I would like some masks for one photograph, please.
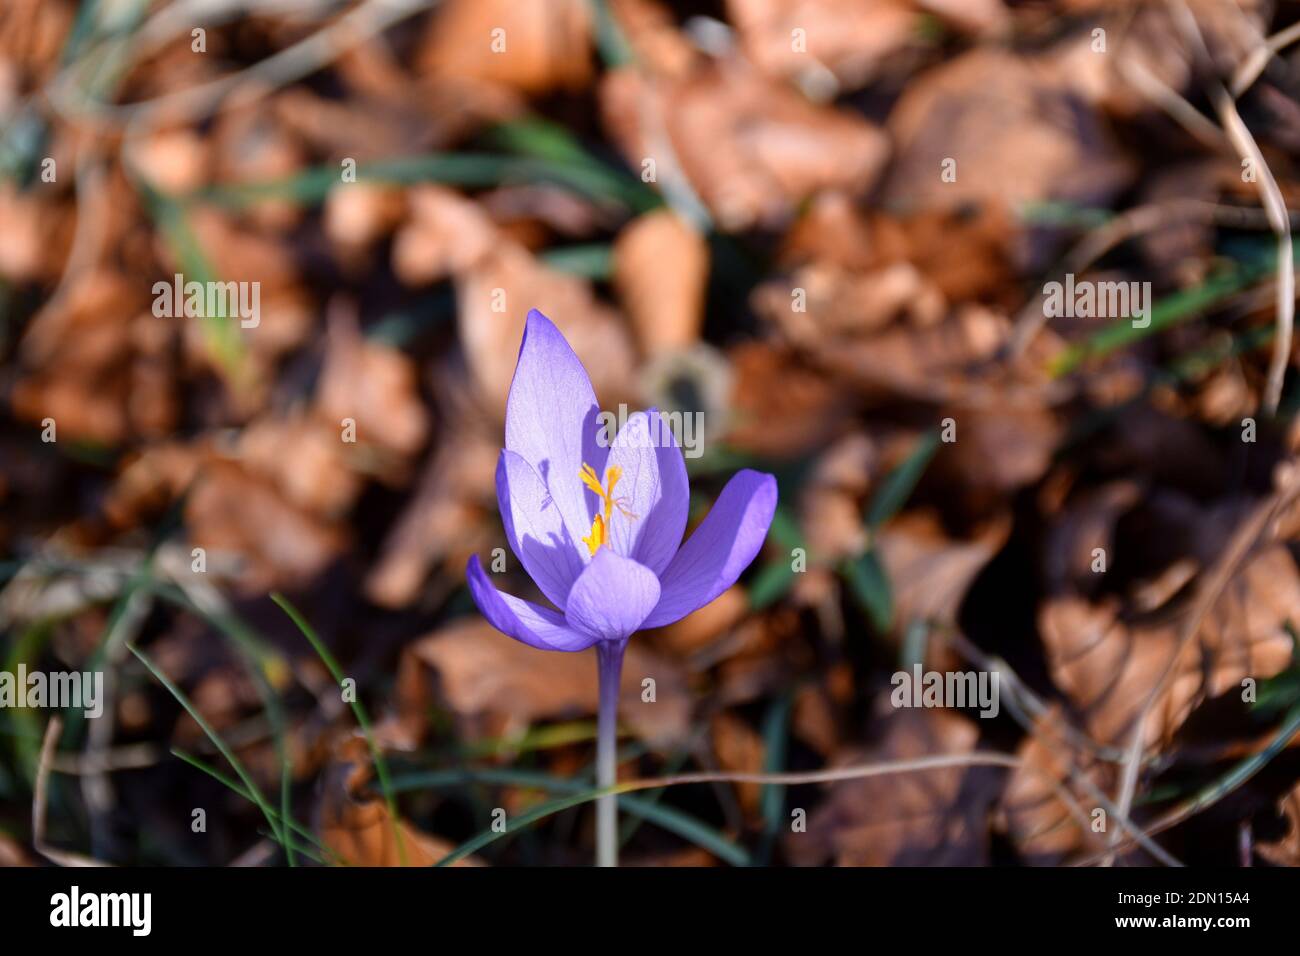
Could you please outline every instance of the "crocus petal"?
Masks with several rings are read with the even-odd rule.
[[[529,575],[556,607],[565,607],[571,585],[583,569],[584,564],[558,509],[540,476],[521,456],[508,450],[502,450],[496,473],[496,484],[499,508],[511,547]]]
[[[642,624],[644,628],[658,627],[676,621],[713,600],[734,583],[759,552],[771,523],[777,501],[777,485],[772,475],[747,469],[737,472],[724,488],[712,509],[670,563],[661,577],[662,594],[657,606]]]
[[[473,599],[488,622],[499,631],[521,642],[540,649],[566,651],[578,651],[591,646],[598,638],[572,628],[567,624],[564,616],[559,613],[497,590],[487,577],[476,554],[468,561],[467,578]]]
[[[630,415],[618,433],[611,449],[606,469],[621,468],[622,474],[614,490],[618,505],[611,515],[610,540],[616,553],[632,558],[658,575],[665,569],[680,545],[687,521],[689,488],[683,456],[672,430],[655,409]]]
[[[562,517],[581,560],[587,562],[587,550],[580,545],[582,537],[589,533],[598,498],[580,482],[579,474],[585,462],[602,475],[608,449],[599,447],[596,439],[598,408],[590,379],[575,353],[552,321],[534,309],[528,313],[521,347],[508,399],[505,428],[505,447],[523,458],[541,477]]]
[[[660,599],[660,584],[655,574],[633,560],[617,554],[610,547],[600,547],[572,587],[565,614],[570,626],[591,636],[593,640],[622,640],[635,632]]]

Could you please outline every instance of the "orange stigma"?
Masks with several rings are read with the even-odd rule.
[[[613,507],[616,507],[626,517],[635,520],[637,516],[631,513],[623,504],[623,500],[614,496],[615,488],[623,473],[622,467],[615,465],[610,466],[606,473],[606,483],[603,487],[595,471],[591,466],[584,463],[580,472],[580,478],[584,485],[596,494],[603,503],[603,513],[599,513],[594,517],[590,534],[582,539],[587,546],[590,554],[594,556],[600,547],[609,543],[609,533]]]

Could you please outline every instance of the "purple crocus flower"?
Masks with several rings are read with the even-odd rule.
[[[476,555],[468,561],[467,576],[473,598],[486,619],[501,632],[533,647],[567,652],[597,647],[600,688],[599,785],[613,784],[613,731],[623,650],[634,631],[671,624],[715,599],[735,582],[763,545],[777,503],[777,485],[772,475],[742,469],[728,482],[709,514],[683,544],[688,515],[689,489],[683,455],[669,427],[654,408],[631,415],[612,441],[602,434],[597,401],[586,370],[561,333],[547,317],[530,310],[507,403],[504,446],[496,472],[497,495],[507,537],[523,567],[555,608],[551,608],[496,590]],[[613,820],[613,799],[598,807],[598,836]]]

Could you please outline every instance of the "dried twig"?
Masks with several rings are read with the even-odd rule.
[[[1290,26],[1267,38],[1243,61],[1234,74],[1229,87],[1234,98],[1238,98],[1253,85],[1271,60],[1285,47],[1300,39],[1300,20]]]
[[[1263,409],[1270,414],[1276,411],[1290,358],[1296,297],[1292,238],[1289,215],[1278,185],[1255,140],[1238,113],[1234,97],[1217,78],[1212,81],[1210,93],[1216,112],[1232,146],[1242,160],[1251,166],[1270,225],[1277,236],[1277,332],[1262,403]],[[1171,12],[1198,60],[1209,65],[1213,62],[1203,36],[1194,16],[1184,0],[1170,0]]]
[[[49,721],[43,741],[33,795],[32,818],[33,845],[38,852],[58,865],[73,867],[101,867],[111,865],[86,856],[52,847],[45,840],[48,783],[56,745],[62,730],[62,720],[55,715]]]
[[[1058,271],[1077,275],[1084,272],[1117,246],[1138,236],[1187,221],[1205,222],[1238,229],[1272,228],[1267,210],[1209,202],[1205,200],[1179,197],[1132,208],[1115,216],[1088,233],[1071,248],[1062,261]],[[1006,349],[1006,356],[1013,359],[1019,356],[1046,323],[1047,319],[1038,297],[1032,297],[1020,311]],[[1288,212],[1288,218],[1292,226],[1300,226],[1300,212]]]
[[[1275,520],[1283,510],[1300,498],[1300,466],[1279,469],[1279,488],[1272,496],[1255,508],[1238,527],[1224,551],[1197,592],[1180,628],[1176,646],[1139,710],[1131,732],[1117,803],[1123,816],[1128,816],[1136,790],[1137,777],[1144,745],[1146,724],[1157,700],[1176,671],[1177,664],[1197,634],[1204,617],[1217,602],[1228,584],[1237,574],[1247,559],[1263,541],[1272,539]],[[1117,832],[1112,839],[1112,848],[1106,859],[1111,863],[1121,835]]]

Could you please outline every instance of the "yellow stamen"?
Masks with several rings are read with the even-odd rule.
[[[582,539],[587,546],[590,553],[593,557],[601,546],[608,543],[608,529],[601,515],[597,514],[594,519],[590,535]]]
[[[601,545],[609,544],[609,532],[612,509],[616,506],[623,515],[634,520],[638,517],[633,514],[623,505],[622,500],[614,498],[614,490],[623,473],[622,467],[615,465],[609,466],[606,475],[606,486],[602,486],[595,471],[591,466],[584,463],[579,476],[584,485],[599,497],[603,503],[603,513],[598,513],[594,518],[590,535],[582,539],[593,557]]]

